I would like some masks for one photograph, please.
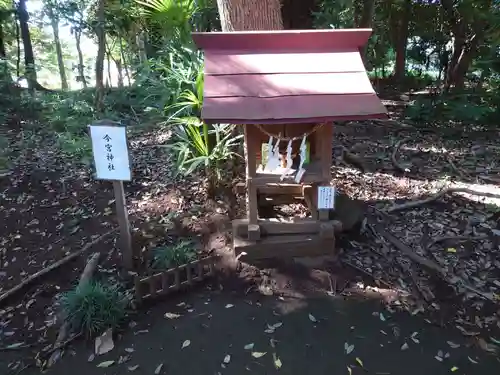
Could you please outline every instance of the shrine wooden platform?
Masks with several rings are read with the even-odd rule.
[[[251,235],[248,230],[250,224],[248,219],[239,219],[233,220],[233,247],[236,255],[245,254],[241,256],[242,259],[251,260],[255,260],[276,257],[283,258],[334,254],[335,240],[335,233],[342,231],[342,224],[337,220],[320,221],[309,218],[295,218],[285,219],[271,218],[269,219],[258,219],[257,224],[259,228],[260,237],[253,240]]]

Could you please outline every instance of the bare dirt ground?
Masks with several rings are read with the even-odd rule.
[[[335,127],[333,183],[352,198],[363,203],[367,218],[358,234],[348,234],[339,241],[342,267],[353,275],[345,284],[353,285],[361,275],[363,282],[396,290],[407,296],[399,309],[460,333],[469,345],[479,348],[487,356],[495,355],[500,338],[500,318],[498,314],[500,256],[499,252],[500,228],[499,148],[495,144],[498,134],[488,131],[469,129],[460,133],[403,126],[398,121],[387,123],[374,122],[341,124]],[[19,142],[19,136],[12,136],[20,157],[12,174],[0,178],[0,294],[62,257],[81,248],[84,244],[115,226],[113,197],[110,183],[94,181],[89,169],[70,164],[44,139],[33,138],[29,144]],[[182,235],[197,237],[207,251],[222,246],[228,221],[242,209],[241,201],[227,194],[214,201],[206,200],[204,181],[196,176],[187,179],[175,176],[171,162],[163,147],[167,136],[160,131],[132,136],[132,150],[134,169],[133,181],[126,188],[135,246],[144,251]],[[68,289],[77,281],[86,260],[84,256],[59,269],[25,290],[0,304],[0,353],[6,354],[5,371],[17,372],[37,354],[53,345],[56,326],[53,304],[58,293]],[[261,272],[245,266],[236,280],[247,278],[243,288],[234,287],[241,294],[260,289],[263,282],[270,284],[270,289],[293,283],[297,273],[282,277],[271,271]],[[113,237],[96,245],[92,250],[106,254],[99,270],[116,278],[120,255]],[[427,198],[447,187],[458,187],[486,193],[487,197],[462,191],[446,194],[419,206],[406,208],[399,206],[410,200]],[[335,146],[343,146],[362,161],[361,172]],[[296,327],[306,335],[321,331],[321,324],[315,329],[308,320],[306,328]],[[322,351],[327,354],[327,346],[345,344],[324,339]],[[386,238],[385,230],[400,240],[398,245]],[[320,277],[319,284],[329,286],[329,277]],[[332,313],[325,310],[314,315],[329,317]],[[290,348],[288,364],[296,356]],[[270,313],[264,313],[260,319],[269,320]],[[309,284],[306,289],[322,289]],[[429,362],[441,362],[430,356]],[[245,326],[235,321],[233,326]],[[212,243],[214,232],[217,244]],[[409,252],[418,255],[417,261]],[[260,371],[267,374],[265,365]],[[128,340],[135,340],[128,332]],[[217,369],[222,359],[217,358]],[[389,107],[397,112],[398,106]]]
[[[191,374],[195,375],[216,374],[355,374],[464,374],[479,373],[488,375],[497,373],[498,363],[495,358],[471,344],[471,339],[463,336],[457,331],[434,326],[415,316],[387,309],[377,301],[364,301],[341,295],[330,297],[292,297],[248,295],[223,291],[198,289],[187,295],[174,297],[149,309],[143,309],[135,316],[124,332],[116,335],[114,349],[103,355],[94,357],[92,343],[77,342],[67,350],[63,360],[46,373],[51,374],[135,374],[139,375],[166,374]],[[39,369],[27,368],[25,374],[37,374]]]

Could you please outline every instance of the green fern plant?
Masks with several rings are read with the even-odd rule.
[[[172,141],[169,147],[177,157],[177,171],[184,174],[189,174],[203,167],[209,182],[208,190],[210,195],[214,195],[216,187],[222,179],[222,167],[223,163],[237,156],[236,150],[243,135],[234,133],[234,125],[224,124],[209,125],[200,119],[203,100],[203,73],[200,69],[191,89],[186,89],[180,94],[177,102],[168,107],[173,113],[166,123],[174,124]]]
[[[239,156],[236,150],[243,135],[234,135],[234,126],[226,124],[215,124],[210,130],[205,123],[194,117],[179,119],[178,126],[174,130],[172,143],[168,146],[177,156],[177,172],[188,175],[201,168],[204,168],[206,174],[209,179],[213,179],[212,183],[216,184],[222,180],[223,176],[223,162]]]
[[[162,30],[172,33],[177,32],[178,36],[185,40],[189,36],[191,29],[191,22],[198,9],[194,0],[136,0],[136,3],[142,6],[144,15],[160,26]]]

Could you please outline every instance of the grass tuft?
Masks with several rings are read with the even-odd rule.
[[[172,268],[177,267],[190,262],[196,259],[196,251],[191,241],[184,240],[172,245],[156,248],[153,252],[152,268],[159,270],[164,270]]]
[[[63,293],[60,299],[60,306],[62,318],[69,323],[71,330],[91,336],[98,334],[109,328],[117,328],[124,320],[126,316],[129,300],[126,295],[118,285],[112,285],[96,281],[92,281],[70,291]]]

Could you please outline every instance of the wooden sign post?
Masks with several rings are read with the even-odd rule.
[[[129,221],[124,190],[123,181],[131,181],[131,171],[126,134],[126,128],[115,121],[104,120],[95,122],[90,127],[90,132],[97,179],[110,180],[113,184],[118,222],[120,229],[120,245],[122,253],[124,267],[129,270],[133,270],[133,253]]]

